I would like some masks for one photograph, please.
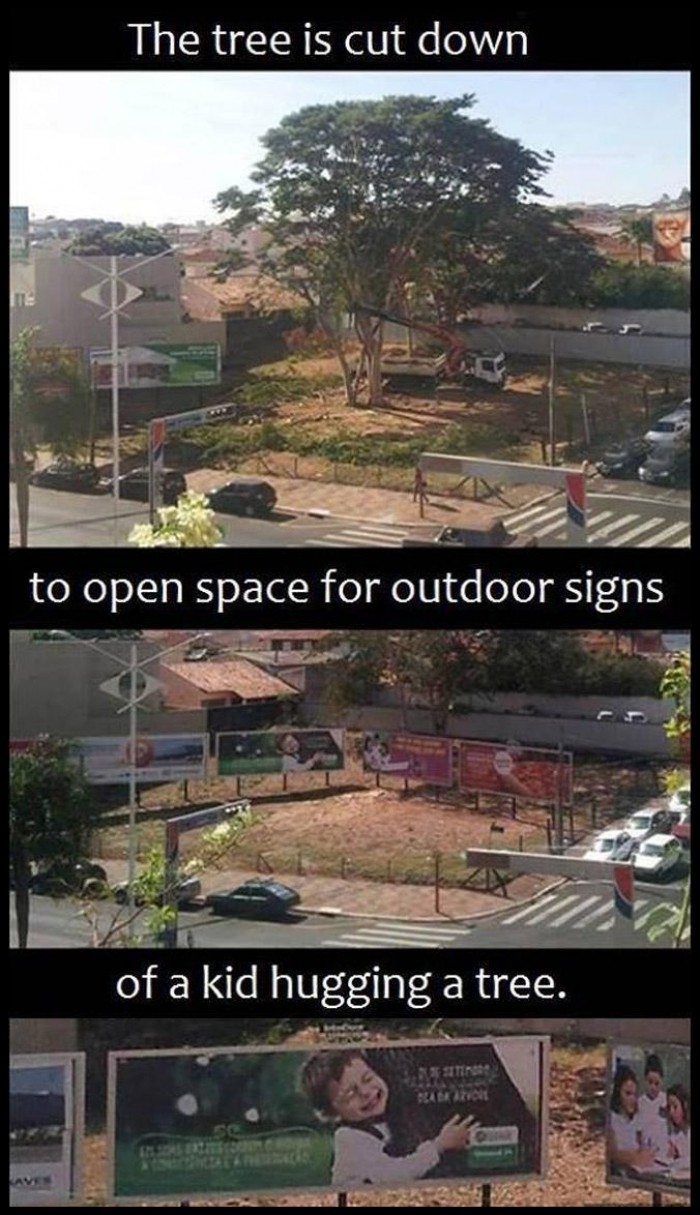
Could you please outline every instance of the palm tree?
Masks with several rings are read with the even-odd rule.
[[[622,225],[620,234],[622,240],[629,244],[635,244],[637,253],[637,265],[641,266],[643,249],[645,245],[649,246],[653,244],[653,221],[651,215],[641,215],[624,220]]]

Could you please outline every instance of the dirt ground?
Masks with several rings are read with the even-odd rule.
[[[337,876],[346,862],[356,874],[379,880],[432,880],[434,854],[439,851],[445,859],[443,881],[464,879],[464,866],[458,855],[468,847],[532,848],[545,843],[550,808],[536,803],[519,802],[514,819],[512,799],[481,796],[478,808],[455,790],[436,791],[413,783],[406,792],[402,779],[382,774],[380,788],[352,756],[354,734],[349,740],[346,771],[332,774],[327,788],[322,773],[289,777],[286,794],[280,777],[242,778],[239,795],[253,799],[254,821],[222,864],[248,864],[255,870],[266,862],[276,873],[302,872]],[[653,771],[637,772],[601,762],[580,763],[574,768],[575,833],[582,836],[593,830],[593,806],[596,828],[631,811],[657,791],[657,779]],[[182,803],[182,787],[176,784],[143,792],[140,835],[142,846],[161,842],[163,819],[174,811],[235,799],[239,786],[230,778],[190,784],[190,803]],[[116,822],[100,831],[99,850],[103,858],[123,858],[128,850],[124,810],[115,811]],[[197,832],[182,838],[183,857],[197,853]],[[572,822],[565,810],[564,822],[567,833]],[[493,822],[503,829],[495,834],[490,831]]]
[[[604,1147],[605,1097],[605,1047],[601,1045],[584,1047],[553,1047],[551,1060],[549,1163],[547,1179],[522,1182],[506,1182],[492,1185],[492,1204],[497,1206],[532,1207],[611,1207],[651,1205],[651,1194],[637,1190],[610,1186],[605,1183]],[[482,1205],[479,1186],[458,1186],[448,1188],[442,1186],[352,1193],[348,1198],[348,1205],[367,1207],[444,1207]],[[327,1194],[298,1195],[223,1199],[215,1201],[193,1200],[191,1206],[266,1207],[327,1207],[336,1205],[335,1199]],[[104,1135],[92,1135],[87,1138],[85,1157],[86,1205],[102,1205],[106,1179],[106,1140]],[[317,1030],[307,1029],[287,1040],[300,1046],[311,1046],[321,1040]],[[664,1206],[689,1206],[689,1201],[681,1196],[663,1195]],[[165,1206],[154,1201],[143,1205]]]

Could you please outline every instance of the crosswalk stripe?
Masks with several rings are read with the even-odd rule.
[[[653,517],[644,519],[636,526],[626,532],[621,536],[616,537],[611,543],[611,547],[616,547],[623,546],[639,536],[649,532],[664,522],[663,517]],[[653,538],[655,542],[655,532]]]
[[[363,935],[341,937],[336,944],[353,943],[363,944],[366,946],[383,944],[428,949],[433,949],[437,947],[435,942],[425,941],[418,941],[410,942],[402,938],[397,938],[389,933],[371,933],[363,931]]]
[[[535,915],[528,921],[528,925],[535,925],[539,923],[550,915],[552,908],[547,908],[546,910]],[[572,894],[563,899],[559,902],[558,908],[563,908],[573,901],[577,902],[580,896],[577,894]]]
[[[567,911],[550,922],[552,927],[558,927],[580,913],[592,904],[597,902],[599,896],[594,895],[577,903],[574,907]]]
[[[412,924],[390,923],[373,925],[364,927],[357,931],[369,933],[390,931],[392,934],[404,936],[411,940],[419,936],[428,940],[438,941],[453,940],[457,934],[454,930],[448,930],[436,927]]]
[[[614,509],[597,507],[595,512],[587,515],[587,543],[620,548],[644,536],[638,543],[638,547],[653,547],[665,545],[675,537],[679,537],[669,547],[690,547],[690,538],[687,534],[689,526],[687,519],[670,522],[664,515],[645,517],[627,507],[627,513],[615,516]],[[540,539],[547,537],[551,540],[565,541],[567,537],[567,519],[565,507],[561,505],[539,504],[523,510],[505,518],[504,523],[511,532],[530,535]]]
[[[499,922],[504,925],[510,925],[528,916],[533,910],[533,906],[529,906]],[[546,903],[550,903],[556,899],[556,894],[550,894],[545,896],[537,902],[536,906],[541,907]]]
[[[609,915],[610,905],[610,901],[608,897],[597,896],[602,899],[596,907],[579,921],[574,925],[578,929],[582,929],[588,926],[601,916],[605,915]]]
[[[687,524],[683,521],[672,524],[662,532],[657,534],[654,538],[654,544],[662,544],[665,540],[687,528]],[[641,541],[640,547],[648,547],[652,546],[652,542],[648,540]]]
[[[402,541],[405,537],[405,533],[398,533],[392,528],[379,528],[370,526],[355,529],[349,528],[336,533],[329,534],[322,538],[311,538],[306,541],[306,545],[316,547],[323,547],[352,546],[359,541],[363,546],[372,547],[401,547]]]

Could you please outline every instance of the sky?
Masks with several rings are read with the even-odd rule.
[[[410,93],[446,97],[475,94],[471,116],[488,119],[496,130],[538,152],[554,151],[554,164],[542,183],[555,203],[650,204],[665,193],[674,198],[689,182],[689,73],[678,72],[201,72],[12,72],[10,108],[11,204],[28,206],[32,217],[91,217],[134,223],[215,221],[212,198],[230,186],[250,187],[249,173],[263,153],[259,138],[288,114],[309,105]]]

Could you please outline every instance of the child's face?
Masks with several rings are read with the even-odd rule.
[[[682,1104],[676,1095],[671,1095],[668,1099],[668,1115],[671,1122],[674,1126],[681,1126],[684,1120]]]
[[[662,1085],[662,1077],[658,1072],[652,1071],[646,1074],[646,1087],[647,1095],[654,1100],[660,1093]]]
[[[388,1086],[362,1058],[354,1058],[347,1065],[338,1081],[331,1081],[328,1091],[329,1100],[335,1112],[346,1122],[360,1122],[383,1116],[385,1111],[388,1097]]]
[[[625,1113],[631,1116],[636,1111],[637,1105],[637,1082],[631,1079],[627,1079],[622,1085],[620,1091],[620,1100],[621,1106]]]

